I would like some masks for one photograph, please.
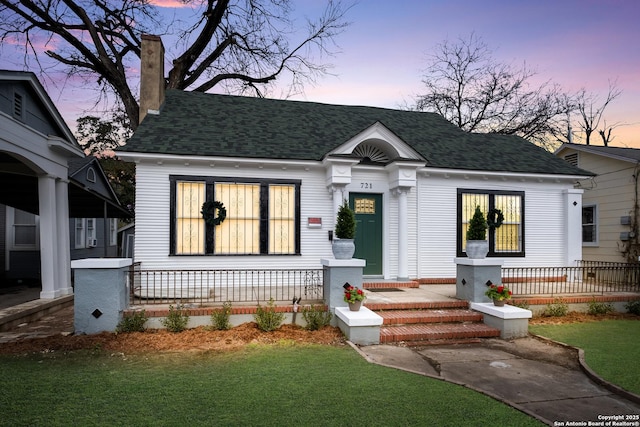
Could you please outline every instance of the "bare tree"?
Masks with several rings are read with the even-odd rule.
[[[334,38],[346,28],[345,15],[348,9],[338,0],[328,0],[323,15],[314,21],[307,20],[305,33],[301,35],[291,17],[291,0],[204,0],[184,3],[194,8],[193,22],[187,24],[176,20],[166,25],[160,20],[155,7],[147,0],[124,0],[120,1],[94,0],[75,1],[69,0],[0,0],[0,42],[18,42],[25,47],[25,55],[33,54],[38,62],[40,52],[33,41],[44,36],[52,48],[44,53],[67,68],[68,75],[83,75],[93,84],[97,83],[104,94],[115,93],[123,105],[131,126],[135,130],[138,124],[139,106],[136,96],[137,79],[132,79],[133,71],[138,68],[142,33],[165,35],[175,28],[179,28],[173,52],[167,48],[167,54],[174,56],[166,85],[171,88],[204,92],[218,86],[231,93],[239,93],[249,89],[260,95],[261,90],[285,73],[290,73],[292,90],[299,90],[304,84],[327,72],[329,65],[314,62],[332,53]]]
[[[124,144],[132,133],[128,120],[121,108],[111,113],[109,117],[83,116],[77,119],[78,126],[74,135],[87,155],[94,155],[100,163],[106,175],[122,206],[134,214],[135,194],[135,165],[130,162],[124,162],[114,155],[114,149]]]
[[[609,86],[607,94],[603,102],[600,105],[598,96],[587,92],[585,89],[581,89],[576,96],[575,102],[576,106],[575,108],[579,114],[578,125],[584,136],[584,141],[586,145],[590,145],[592,133],[597,132],[601,137],[605,147],[613,140],[612,132],[619,124],[608,126],[606,122],[603,118],[604,112],[608,105],[623,93],[617,86],[616,82],[609,82]],[[601,121],[603,126],[599,129]]]
[[[435,52],[430,58],[428,66],[423,75],[423,81],[426,90],[424,94],[417,96],[415,108],[419,110],[436,112],[467,132],[492,132],[518,135],[544,145],[548,142],[549,136],[563,132],[562,121],[567,112],[566,96],[557,85],[547,82],[535,87],[531,83],[531,78],[537,74],[524,65],[518,68],[495,61],[491,51],[481,39],[472,34],[467,38],[461,38],[455,43],[446,41],[438,45]]]

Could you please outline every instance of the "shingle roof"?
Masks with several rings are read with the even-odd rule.
[[[182,155],[304,160],[320,160],[331,151],[374,124],[379,122],[427,159],[427,166],[438,168],[575,175],[591,175],[521,138],[507,135],[466,133],[436,114],[360,106],[350,106],[244,97],[168,90],[159,115],[148,114],[128,143],[117,151]]]

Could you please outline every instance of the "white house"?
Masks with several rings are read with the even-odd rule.
[[[321,258],[332,258],[330,238],[339,204],[346,198],[355,210],[358,224],[355,257],[366,259],[365,277],[391,279],[447,279],[455,277],[454,257],[465,256],[464,230],[477,204],[486,212],[493,207],[503,210],[505,222],[490,238],[490,256],[504,258],[504,266],[567,266],[581,259],[581,190],[573,188],[576,182],[591,175],[519,137],[499,135],[466,133],[436,114],[357,106],[349,106],[207,94],[163,89],[162,48],[159,37],[145,36],[143,64],[141,115],[144,119],[130,141],[118,151],[119,158],[136,163],[136,222],[135,259],[146,269],[319,268]],[[227,217],[219,224],[206,224],[200,211],[205,201],[222,203]]]

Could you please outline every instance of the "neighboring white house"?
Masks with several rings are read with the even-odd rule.
[[[581,192],[573,184],[591,175],[523,139],[513,136],[465,133],[437,114],[357,106],[348,106],[196,93],[162,89],[162,48],[159,38],[146,36],[142,52],[156,52],[154,63],[143,57],[141,115],[144,119],[130,141],[118,151],[119,158],[136,163],[136,222],[135,259],[145,269],[320,268],[320,259],[332,257],[330,237],[339,203],[348,199],[357,216],[356,257],[366,259],[365,276],[392,279],[455,278],[454,257],[465,256],[464,230],[477,204],[486,212],[493,207],[503,210],[505,222],[490,239],[490,256],[504,258],[506,266],[567,266],[581,259]],[[200,212],[204,201],[219,201],[226,209],[226,219],[218,225],[207,225]]]
[[[572,144],[563,144],[556,152],[557,156],[576,166],[594,172],[596,176],[579,182],[576,188],[584,189],[583,200],[582,231],[583,258],[590,261],[635,262],[640,254],[639,238],[638,175],[640,171],[640,149]]]

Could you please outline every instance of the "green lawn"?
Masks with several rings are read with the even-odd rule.
[[[640,353],[640,320],[604,320],[603,321],[552,325],[532,325],[529,329],[531,333],[541,335],[583,349],[585,353],[585,360],[589,367],[601,377],[634,393],[640,394],[640,365],[637,360]]]
[[[251,346],[241,351],[222,354],[173,353],[150,356],[128,356],[86,352],[67,355],[52,353],[28,357],[0,357],[0,425],[5,426],[96,426],[195,426],[199,425],[278,426],[371,426],[414,425],[463,426],[493,425],[532,426],[542,424],[516,410],[479,393],[445,382],[367,363],[350,347],[282,345],[276,346]]]

